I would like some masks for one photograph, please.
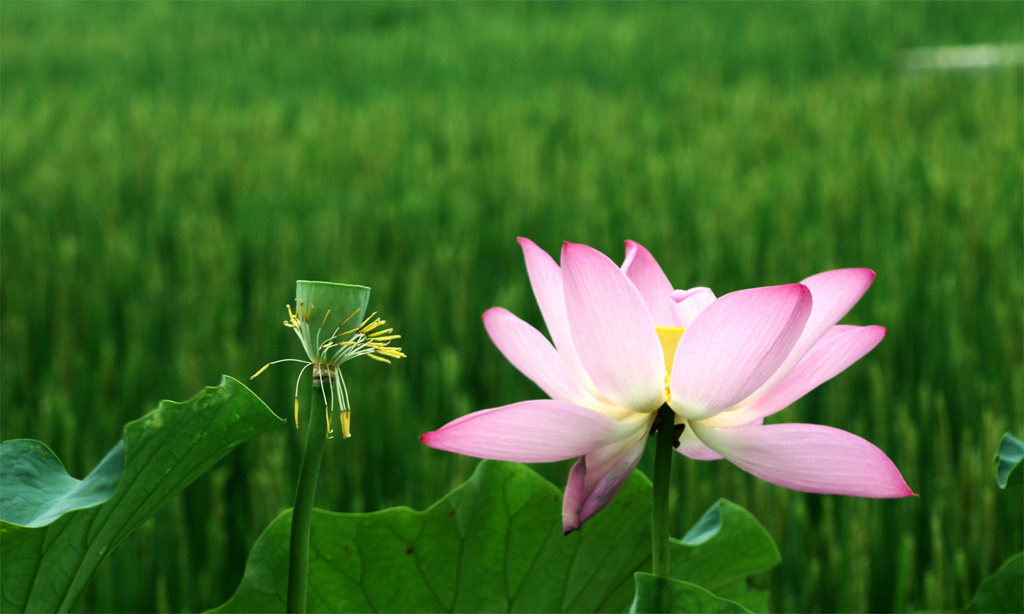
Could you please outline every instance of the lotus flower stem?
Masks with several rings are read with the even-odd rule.
[[[659,422],[656,445],[653,491],[652,536],[652,571],[655,576],[670,577],[669,539],[669,490],[672,458],[674,445],[674,423],[675,413],[666,403],[658,412]]]
[[[316,410],[321,400],[318,387],[314,384],[309,414],[306,446],[302,458],[292,515],[290,541],[287,608],[288,613],[305,613],[306,603],[311,517],[318,477],[327,437],[326,412]]]

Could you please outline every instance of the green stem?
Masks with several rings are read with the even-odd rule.
[[[674,438],[674,423],[675,413],[666,403],[659,410],[658,417],[660,421],[656,444],[653,489],[652,538],[652,571],[655,576],[670,577],[669,538],[669,490]]]
[[[306,603],[311,518],[318,477],[326,441],[326,416],[324,411],[319,409],[322,398],[319,388],[314,386],[308,414],[307,435],[306,445],[301,463],[292,515],[290,543],[287,604],[287,613],[305,613]]]

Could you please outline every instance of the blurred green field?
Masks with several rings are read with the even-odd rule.
[[[226,373],[244,379],[269,360],[301,354],[295,336],[281,325],[297,279],[323,279],[372,285],[371,305],[399,329],[408,359],[388,367],[368,360],[349,364],[354,437],[328,446],[318,499],[320,508],[357,512],[404,504],[422,509],[469,475],[476,461],[422,447],[416,437],[459,415],[540,395],[489,343],[478,316],[497,304],[542,327],[515,238],[526,235],[556,255],[563,239],[591,244],[619,260],[627,237],[647,245],[679,288],[706,284],[721,294],[739,288],[790,282],[835,266],[866,266],[878,271],[877,282],[845,322],[887,326],[888,339],[851,369],[772,420],[829,424],[864,436],[890,454],[920,498],[885,502],[803,494],[761,483],[729,464],[676,460],[675,535],[680,535],[720,496],[739,502],[761,519],[780,545],[784,563],[762,580],[775,611],[909,611],[963,606],[981,579],[1024,545],[1022,493],[998,490],[991,460],[1002,432],[1024,430],[1024,170],[1024,78],[1020,67],[909,74],[899,70],[900,53],[915,46],[1021,41],[1024,18],[1020,3],[638,3],[634,4],[34,3],[0,3],[0,184],[0,259],[0,426],[4,438],[42,439],[81,477],[117,442],[122,424],[152,409],[160,398],[185,399]],[[300,445],[294,428],[247,442],[112,553],[78,607],[84,611],[196,611],[219,604],[235,590],[256,535],[291,501]],[[296,368],[277,365],[253,383],[253,389],[281,415],[289,415]],[[561,487],[570,463],[535,467]]]

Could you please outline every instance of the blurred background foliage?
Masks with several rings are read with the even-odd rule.
[[[676,462],[675,535],[680,535],[721,495],[750,508],[778,541],[785,563],[762,580],[777,611],[903,611],[963,606],[979,582],[1024,542],[1021,496],[997,489],[991,460],[1003,431],[1022,432],[1023,79],[1019,65],[963,72],[901,72],[900,54],[916,46],[1020,42],[1024,20],[1019,2],[461,4],[457,3],[5,3],[0,5],[2,240],[0,393],[2,437],[42,439],[81,477],[116,443],[122,427],[164,398],[185,399],[226,373],[243,379],[271,359],[300,355],[297,340],[281,324],[297,278],[372,285],[371,305],[398,328],[408,358],[389,367],[368,360],[349,364],[354,438],[329,445],[317,501],[327,510],[364,511],[405,504],[422,509],[468,476],[477,461],[427,449],[416,436],[468,412],[540,395],[489,343],[478,316],[498,304],[542,328],[515,238],[528,236],[557,256],[563,239],[590,244],[621,260],[623,239],[637,239],[653,252],[677,287],[708,285],[718,291],[789,282],[828,268],[866,265],[879,273],[874,286],[845,322],[889,327],[880,348],[773,420],[824,423],[860,434],[890,454],[920,499],[881,501],[799,494],[760,482],[727,463]],[[300,439],[291,427],[243,446],[113,552],[78,607],[90,611],[187,611],[216,606],[234,591],[255,537],[293,497]],[[269,370],[252,386],[280,415],[290,415],[296,367]],[[535,467],[561,487],[570,464]]]

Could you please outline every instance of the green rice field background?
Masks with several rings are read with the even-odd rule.
[[[417,436],[469,412],[542,395],[492,347],[479,317],[496,304],[543,328],[515,237],[528,236],[557,257],[563,240],[586,243],[621,261],[625,238],[648,246],[677,287],[710,286],[717,292],[791,282],[832,267],[865,266],[878,272],[874,286],[844,322],[887,326],[889,335],[875,351],[771,421],[822,423],[863,435],[891,456],[919,498],[883,501],[800,494],[761,482],[731,465],[675,459],[673,535],[681,536],[719,496],[741,503],[763,522],[780,547],[784,563],[760,579],[773,611],[914,611],[960,608],[1007,556],[1024,548],[1022,493],[997,489],[992,458],[1004,431],[1024,435],[1024,78],[1020,64],[961,71],[906,71],[903,53],[920,46],[1022,43],[1024,12],[1019,2],[843,3],[300,3],[266,2],[0,3],[0,274],[0,427],[3,437],[46,441],[76,478],[84,476],[119,439],[122,426],[166,399],[184,400],[227,374],[244,380],[268,361],[302,354],[294,333],[282,326],[297,278],[371,285],[371,305],[396,327],[408,358],[389,366],[366,360],[346,364],[354,437],[329,443],[316,505],[335,511],[370,511],[400,504],[422,509],[468,477],[477,461],[423,447]],[[301,441],[291,425],[243,445],[112,552],[77,607],[82,611],[198,611],[220,604],[235,590],[254,539],[292,499]],[[296,367],[278,364],[250,384],[272,409],[290,418]],[[571,464],[534,467],[561,487]]]

